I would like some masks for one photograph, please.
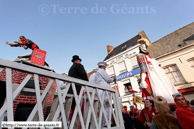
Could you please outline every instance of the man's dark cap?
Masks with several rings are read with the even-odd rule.
[[[75,55],[73,56],[71,61],[74,62],[76,60],[80,60],[81,63],[81,60],[78,55]]]

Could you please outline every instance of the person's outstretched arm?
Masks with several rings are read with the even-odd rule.
[[[11,44],[11,43],[7,41],[6,44],[10,45],[12,47],[17,47],[21,45],[19,44]]]

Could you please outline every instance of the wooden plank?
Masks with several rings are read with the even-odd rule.
[[[84,124],[83,125],[84,121],[83,123],[83,118],[81,113],[80,103],[82,96],[83,91],[83,87],[82,87],[78,98],[77,93],[75,88],[75,84],[73,83],[72,82],[72,87],[75,100],[76,104],[73,116],[71,122],[69,129],[73,129],[73,126],[76,125],[76,126],[78,125],[74,124],[76,121],[75,122],[76,118],[78,112],[79,118],[81,115],[82,118],[80,118],[81,121],[81,125],[83,129]],[[85,129],[85,126],[84,128]]]
[[[42,100],[40,96],[40,89],[38,75],[36,74],[34,74],[34,79],[36,94],[36,98],[38,107],[38,111],[39,121],[44,121],[43,110],[42,104]]]
[[[66,90],[63,90],[62,96],[64,97],[62,97],[63,101],[64,102],[67,95],[67,93],[70,87],[70,83],[69,82],[65,89]],[[72,97],[73,97],[73,96],[72,95]]]
[[[101,112],[103,116],[104,114],[104,118],[107,125],[108,125],[108,121],[106,115],[106,113],[104,107],[104,93],[103,91],[102,100],[101,99],[98,89],[97,92],[98,90],[97,94],[99,97],[99,101],[101,105],[100,114],[99,121],[100,121],[102,120],[100,119],[101,117]],[[99,127],[100,126],[100,122],[99,123]]]
[[[7,107],[7,115],[8,121],[14,121],[13,116],[13,101],[12,86],[12,82],[11,73],[11,69],[10,68],[6,68],[6,93]]]
[[[0,129],[2,129],[2,121],[4,121],[5,113],[0,117]]]
[[[89,106],[90,106],[89,103],[88,99],[86,97],[84,108],[84,123],[86,123],[86,128],[88,129],[90,120],[91,120],[91,110]]]
[[[91,116],[91,112],[92,110],[92,115],[95,123],[96,129],[99,129],[97,122],[97,121],[96,117],[97,119],[93,106],[94,98],[95,92],[93,89],[92,99],[91,101],[89,90],[87,86],[86,89],[86,90],[89,102],[90,106],[89,110],[90,108],[88,115],[88,116]],[[90,118],[91,117],[89,117],[89,118]]]
[[[69,118],[71,107],[70,105],[72,105],[73,97],[73,95],[69,96],[71,94],[67,94],[68,91],[70,87],[70,83],[68,83],[65,89],[64,91],[63,89],[63,98],[64,108],[66,116],[66,120],[70,119]],[[65,100],[65,104],[64,102]]]
[[[105,95],[107,96],[105,100],[105,102],[108,102],[110,107],[109,112],[108,110],[109,114],[108,119],[108,123],[107,127],[110,128],[111,126],[111,113],[112,103],[109,101],[110,97],[108,94],[108,91],[105,91]]]
[[[0,118],[2,116],[7,109],[7,100],[5,100],[4,104],[0,110]]]
[[[94,105],[93,103],[94,107],[95,116],[96,116],[94,119],[94,114],[92,118],[91,116],[91,120],[90,129],[94,129],[98,127],[99,129],[102,127],[98,126],[98,120],[97,120],[99,109],[99,99],[96,93],[97,92],[97,88],[95,88],[92,93],[92,100],[94,96]],[[97,122],[96,124],[95,120],[96,118]],[[97,127],[96,125],[97,123]]]
[[[52,121],[61,121],[60,107],[60,105],[57,105],[57,108],[53,118]],[[62,128],[67,129],[69,128],[67,127],[64,128],[64,124],[62,122]],[[50,127],[49,129],[54,129]],[[58,102],[59,104],[59,101]],[[59,118],[59,119],[58,120],[58,118]],[[62,117],[62,119],[63,119],[63,118]],[[58,129],[58,128],[57,127],[57,129]]]
[[[54,80],[56,81],[57,89],[59,101],[59,104],[61,113],[63,126],[65,128],[67,128],[67,124],[66,117],[64,110],[63,99],[61,95],[61,91],[59,81],[58,79]]]
[[[116,125],[118,125],[118,118],[116,116],[114,110],[113,112],[113,108],[111,108],[111,114],[113,114],[113,117]],[[111,99],[114,103],[113,96],[115,94],[111,93]],[[109,104],[111,102],[109,99]],[[112,94],[113,94],[113,95],[112,96]],[[111,107],[112,107],[112,106],[111,105]],[[114,107],[115,107],[115,106],[114,105]]]
[[[119,99],[118,92],[115,88],[116,101],[115,101],[117,105],[118,109],[118,113],[120,125],[120,127],[124,128],[124,124],[122,114],[122,109],[120,100]]]
[[[117,105],[118,107],[118,105],[116,101],[116,97],[114,95],[113,97],[114,103],[115,115],[116,113],[116,118],[119,119],[119,114],[118,116],[119,113]],[[118,120],[116,124],[118,126],[120,126],[120,121]]]
[[[92,104],[94,100],[93,99],[93,93],[95,92],[92,92],[92,93],[88,91],[89,88],[86,86],[85,93],[86,93],[84,97],[84,98],[86,101],[85,100],[86,104],[85,102],[84,113],[84,121],[86,124],[86,128],[88,129],[89,127],[89,122],[90,122],[92,118],[91,114],[91,110],[89,101],[89,97],[91,97],[92,94]],[[89,96],[88,94],[87,91],[89,92]]]
[[[57,107],[55,114],[53,111],[53,115],[55,115],[51,117],[53,117],[51,121],[57,121],[58,116],[59,118],[60,112],[60,106],[58,105],[56,105]],[[54,129],[50,127],[49,129]],[[58,99],[58,98],[57,97],[57,99]],[[59,103],[59,102],[58,101],[58,103]]]
[[[99,125],[100,128],[102,124],[102,111],[101,107],[103,106],[101,102],[102,101],[101,98],[103,99],[104,98],[100,96],[99,91],[97,88],[97,95],[99,99],[99,105],[100,103],[99,108],[100,106],[99,111],[99,118],[98,122],[99,121],[98,125]],[[102,94],[103,96],[103,93]]]
[[[58,116],[59,118],[60,112],[60,104],[59,106],[58,104],[57,109],[52,120],[53,121],[57,121]]]
[[[46,87],[42,94],[41,99],[43,100],[47,94],[54,81],[53,79],[50,79],[49,82]]]
[[[92,117],[91,120],[91,122],[90,129],[94,129],[96,126],[95,126],[96,124],[94,119],[97,119],[98,112],[99,102],[99,101],[95,99],[94,104],[94,109],[96,117],[96,118]],[[99,128],[101,127],[99,127],[97,126]],[[97,122],[98,122],[98,121],[97,120]],[[98,124],[97,123],[97,125],[98,125]]]

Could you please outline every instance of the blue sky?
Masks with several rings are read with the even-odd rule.
[[[18,39],[20,35],[24,35],[28,39],[30,39],[36,43],[43,50],[47,51],[46,60],[57,73],[67,73],[72,64],[71,60],[73,55],[79,55],[86,70],[89,72],[96,68],[98,62],[103,60],[107,55],[106,45],[111,45],[115,47],[138,34],[143,29],[152,43],[168,34],[194,21],[193,13],[194,11],[194,0],[172,0],[168,1],[154,0],[35,0],[0,0],[0,23],[1,27],[0,32],[0,58],[10,60],[15,58],[20,55],[30,52],[32,50],[25,50],[18,47],[12,48],[4,43],[8,41],[12,43]]]

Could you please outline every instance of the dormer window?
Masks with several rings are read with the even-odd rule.
[[[126,46],[125,44],[122,48],[122,49],[126,48]]]

